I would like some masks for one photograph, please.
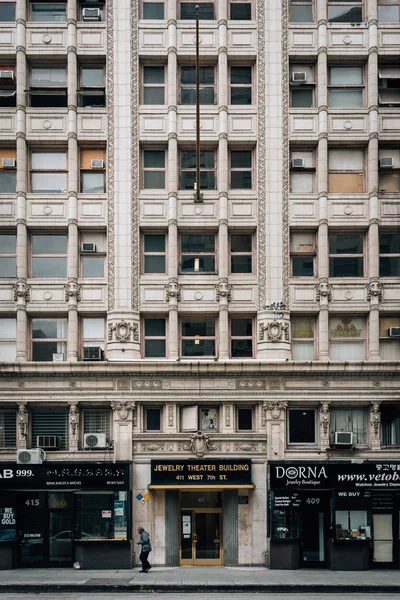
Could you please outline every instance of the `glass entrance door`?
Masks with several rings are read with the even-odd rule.
[[[182,511],[181,516],[181,565],[195,565],[199,566],[204,565],[222,565],[222,553],[221,510],[211,509],[201,509],[190,511]]]
[[[326,497],[322,494],[306,494],[304,495],[303,514],[302,564],[305,567],[322,567],[326,566],[325,542],[326,535],[327,509]]]
[[[373,514],[373,564],[382,567],[384,562],[389,567],[393,562],[393,519],[392,514],[381,514]]]

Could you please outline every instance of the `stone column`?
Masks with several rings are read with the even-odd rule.
[[[27,407],[26,402],[22,402],[17,404],[18,405],[17,428],[17,449],[25,449],[27,446],[27,442],[29,427],[29,415]]]
[[[383,285],[379,282],[378,278],[371,278],[369,282],[366,286],[366,299],[370,302],[369,325],[369,360],[380,360],[379,339],[379,305],[383,298]]]
[[[79,406],[78,402],[70,402],[69,405],[69,451],[74,452],[78,451],[79,437],[79,423],[80,421]]]
[[[288,405],[286,401],[270,400],[272,401],[264,401],[263,408],[266,414],[267,435],[268,445],[268,460],[278,460],[283,458],[286,445],[286,433],[285,429],[286,417],[286,410]]]
[[[371,450],[381,450],[381,437],[380,439],[381,431],[381,419],[380,402],[375,402],[375,401],[371,403],[370,416],[371,445]]]
[[[330,402],[322,402],[320,405],[320,440],[321,450],[326,450],[329,448],[330,444]]]
[[[319,283],[316,286],[316,299],[319,303],[318,340],[319,340],[318,355],[320,361],[329,361],[329,303],[332,298],[331,286],[330,285],[327,278],[321,278]]]

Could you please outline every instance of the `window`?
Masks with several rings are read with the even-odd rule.
[[[316,428],[315,409],[289,409],[288,438],[288,444],[316,444]]]
[[[31,107],[67,107],[67,75],[65,66],[31,66],[31,84],[28,92]]]
[[[238,0],[240,1],[234,0],[230,0],[229,9],[229,20],[252,20],[252,5],[251,1],[247,1]]]
[[[196,102],[196,70],[195,66],[180,66],[180,103],[184,105],[194,105]],[[199,66],[199,103],[202,105],[213,105],[215,102],[215,70],[213,66]]]
[[[57,235],[50,235],[32,234],[32,260],[31,277],[54,278],[67,277],[67,236],[63,234]]]
[[[16,150],[14,149],[0,149],[0,194],[9,193],[16,193],[16,166],[15,168]],[[5,167],[3,165],[3,160],[11,166]],[[12,165],[12,160],[14,162]],[[8,161],[5,159],[9,159]]]
[[[64,450],[68,449],[68,408],[62,408],[49,407],[43,408],[31,407],[31,422],[32,448],[41,447],[48,445],[53,450]]]
[[[215,318],[200,318],[198,319],[183,319],[181,323],[181,356],[190,358],[197,357],[216,357],[216,343]]]
[[[145,19],[160,20],[164,20],[165,16],[164,15],[164,2],[144,1],[142,11],[142,18]]]
[[[252,66],[230,66],[230,105],[252,105]]]
[[[146,234],[143,236],[144,252],[144,273],[166,273],[166,238],[165,234]]]
[[[352,432],[354,436],[354,444],[366,444],[366,420],[367,415],[365,409],[346,408],[342,409],[336,408],[331,408],[331,430],[332,434],[335,432]]]
[[[361,23],[363,19],[362,8],[362,0],[355,0],[348,2],[341,0],[334,0],[330,1],[328,0],[328,21],[331,23]]]
[[[10,362],[16,360],[16,319],[14,318],[0,317],[0,362]]]
[[[380,66],[378,73],[378,91],[379,105],[390,107],[398,107],[400,104],[400,66]]]
[[[17,412],[13,409],[2,409],[0,412],[0,448],[4,448],[8,447],[15,448],[16,446],[16,418]]]
[[[394,148],[390,149],[379,149],[379,193],[400,193],[400,150]]]
[[[314,154],[312,150],[291,150],[290,189],[291,193],[313,193],[314,189],[315,169]]]
[[[329,323],[330,353],[330,359],[342,361],[357,360],[365,360],[365,323],[363,318],[356,318],[342,317],[340,318],[330,318]]]
[[[290,22],[313,22],[313,17],[312,0],[291,0],[290,11]]]
[[[315,276],[315,261],[316,257],[315,234],[310,232],[306,233],[292,233],[291,238],[291,252],[292,272],[292,276],[297,277],[311,277]]]
[[[231,234],[230,239],[230,248],[231,256],[230,269],[232,274],[241,273],[252,273],[252,234]]]
[[[329,66],[328,85],[328,106],[331,108],[357,108],[363,106],[363,66]]]
[[[16,107],[16,80],[15,78],[16,68],[14,64],[12,65],[2,65],[0,69],[2,73],[1,72],[0,91],[0,107]],[[0,17],[1,15],[1,7],[5,5],[0,2]],[[2,149],[0,152],[4,152]]]
[[[362,193],[364,190],[364,155],[363,150],[355,148],[351,149],[329,149],[328,154],[329,179],[328,188],[330,193]]]
[[[248,317],[232,318],[230,320],[230,330],[231,358],[253,358],[253,319]]]
[[[66,193],[67,189],[67,155],[65,151],[43,151],[33,150],[31,156],[31,192],[38,193]]]
[[[105,349],[105,319],[97,317],[84,317],[81,322],[82,328],[81,333],[82,345],[81,358],[87,358],[87,357],[99,359],[103,358],[103,354]],[[84,348],[87,348],[86,353]],[[99,354],[99,349],[101,350]]]
[[[292,317],[291,322],[292,348],[292,360],[312,361],[315,357],[315,319],[311,317]]]
[[[184,406],[180,408],[181,427],[181,431],[218,431],[219,425],[219,408],[214,406],[199,407],[195,405],[193,406]]]
[[[11,277],[16,277],[16,234],[0,234],[0,278]]]
[[[82,193],[93,194],[105,193],[105,151],[101,149],[97,150],[81,150],[80,159],[80,188]]]
[[[215,255],[215,235],[211,234],[181,234],[181,271],[183,274],[188,273],[212,273],[216,272]]]
[[[215,164],[215,150],[200,150],[200,189],[205,190],[215,190],[216,171]],[[196,154],[195,150],[181,150],[180,190],[193,190],[196,180]]]
[[[344,510],[335,510],[335,533],[336,539],[356,540],[359,539],[370,539],[371,535],[371,523],[368,519],[367,515],[368,515],[367,511],[358,509],[356,510],[347,510],[347,505]],[[341,505],[342,498],[338,497],[336,501],[336,506]],[[348,502],[347,497],[345,502]]]
[[[32,318],[32,361],[52,361],[56,359],[66,360],[67,341],[67,319],[63,318]]]
[[[196,16],[196,6],[199,5],[199,20],[215,20],[214,11],[214,2],[204,2],[203,0],[199,0],[196,2],[189,2],[182,0],[180,2],[180,19],[185,20],[195,20]]]
[[[143,66],[143,104],[148,105],[165,105],[165,66]]]
[[[380,331],[379,329],[380,345],[380,358],[383,360],[400,360],[400,317],[387,316],[383,317],[381,315],[379,323]],[[394,335],[399,332],[398,336]]]
[[[165,150],[143,150],[143,189],[165,189]]]
[[[166,319],[159,317],[150,317],[144,319],[144,358],[166,358]]]
[[[86,278],[105,277],[105,236],[103,233],[89,232],[85,232],[81,234],[81,277]]]
[[[237,407],[237,431],[252,431],[253,427],[253,408]]]
[[[75,494],[76,521],[77,525],[76,530],[76,537],[88,540],[87,538],[103,540],[111,539],[126,540],[128,537],[127,533],[129,510],[128,492],[124,491],[102,491],[91,493],[84,492]],[[109,518],[104,518],[103,514],[108,514],[113,515]],[[117,512],[116,507],[120,508],[122,515]]]
[[[362,277],[364,274],[364,238],[363,234],[329,234],[329,273],[330,277]]]
[[[33,2],[31,4],[31,20],[34,22],[66,22],[66,2],[63,3]]]
[[[88,408],[83,408],[83,435],[88,434],[105,433],[107,442],[111,441],[110,434],[111,410],[108,408]]]
[[[379,237],[380,268],[380,277],[396,277],[400,276],[400,233],[381,233]]]
[[[315,67],[313,65],[303,64],[290,64],[290,104],[291,108],[309,108],[314,106],[314,90],[315,84],[314,71]]]
[[[104,72],[104,65],[82,65],[80,72],[80,88],[78,91],[78,99],[80,107],[98,107],[100,108],[105,107],[106,99],[105,95]]]
[[[11,22],[15,21],[15,7],[16,7],[15,3],[11,3],[7,2],[8,3],[0,3],[0,22]]]
[[[378,21],[383,22],[400,22],[400,0],[378,0]]]
[[[230,150],[230,189],[252,189],[252,150]]]
[[[161,431],[161,408],[155,408],[145,407],[145,431]]]
[[[381,404],[381,441],[383,446],[400,446],[400,411],[398,405],[388,404]]]

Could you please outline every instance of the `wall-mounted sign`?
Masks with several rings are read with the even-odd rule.
[[[102,518],[111,518],[112,516],[112,511],[108,510],[103,510],[102,513]]]
[[[175,460],[167,461],[151,460],[151,485],[216,485],[231,485],[232,487],[240,485],[251,485],[251,460]]]

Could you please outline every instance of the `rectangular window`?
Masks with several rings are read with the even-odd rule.
[[[328,23],[361,23],[363,19],[363,5],[362,0],[353,0],[352,2],[348,2],[341,0],[334,0],[330,1],[328,0]]]
[[[231,358],[253,358],[253,319],[248,317],[232,318],[230,320],[230,331],[231,353]]]
[[[383,446],[400,446],[400,412],[399,407],[395,404],[389,404],[385,404],[381,405],[381,441]]]
[[[16,420],[17,414],[16,410],[12,409],[2,409],[0,412],[0,448],[15,448],[17,444],[16,443]]]
[[[379,149],[379,193],[400,193],[400,150],[393,148]],[[400,80],[399,85],[400,87]]]
[[[253,408],[247,408],[237,407],[237,431],[253,431]]]
[[[358,108],[363,106],[363,66],[330,66],[328,72],[328,106],[331,108]]]
[[[364,238],[363,234],[329,234],[329,277],[364,277]]]
[[[16,277],[16,234],[0,234],[0,278],[12,277]]]
[[[300,22],[313,22],[313,5],[312,0],[291,0],[290,11],[290,21],[299,23]]]
[[[81,356],[85,359],[89,358],[98,360],[103,358],[105,347],[105,319],[100,317],[84,317],[81,322],[82,326],[82,331],[81,335],[82,343]]]
[[[144,319],[144,358],[166,358],[166,319],[161,317],[149,317]]]
[[[61,318],[32,318],[32,361],[43,361],[66,360],[67,342],[67,319]]]
[[[99,491],[95,493],[78,493],[75,495],[76,517],[77,526],[76,531],[77,538],[96,540],[106,540],[115,539],[122,540],[127,538],[127,521],[126,517],[128,509],[127,492]],[[116,516],[116,509],[117,507],[122,509],[124,517]],[[104,518],[105,514],[110,516],[110,518]]]
[[[364,155],[363,150],[355,148],[349,149],[344,150],[340,149],[329,149],[328,154],[329,180],[328,189],[329,193],[362,193],[364,190]]]
[[[34,22],[66,22],[66,2],[62,3],[37,2],[33,2],[31,5],[31,20]]]
[[[315,276],[315,263],[316,255],[315,234],[310,232],[292,233],[291,238],[291,251],[292,273],[292,277],[311,277]]]
[[[16,318],[0,317],[0,362],[11,362],[16,360]]]
[[[161,431],[161,408],[153,408],[145,407],[145,431]]]
[[[31,154],[31,192],[36,193],[66,193],[67,189],[67,153],[64,151],[42,151],[34,150]]]
[[[148,20],[164,20],[165,16],[164,15],[164,2],[154,1],[156,2],[150,1],[144,1],[142,8],[142,18]]]
[[[6,3],[0,3],[0,22],[11,22],[15,21],[15,11],[16,5],[17,4],[8,2]]]
[[[354,444],[366,444],[366,438],[367,412],[365,409],[359,409],[345,408],[343,409],[331,408],[331,429],[332,435],[336,432],[352,432],[354,436]]]
[[[216,181],[215,150],[200,150],[200,189],[205,190],[215,190]],[[193,190],[196,182],[196,154],[195,150],[181,150],[180,190]]]
[[[32,444],[32,448],[44,446],[43,442],[43,438],[47,439],[51,438],[52,450],[64,450],[68,449],[68,408],[41,408],[31,407],[31,422]],[[55,446],[52,445],[55,440]]]
[[[165,105],[165,67],[153,65],[146,66],[143,66],[143,104],[148,105]]]
[[[400,0],[378,0],[378,21],[387,23],[392,22],[400,22]]]
[[[92,194],[100,194],[105,192],[105,153],[104,149],[93,150],[81,149],[80,156],[80,187],[81,193]]]
[[[88,434],[105,433],[107,442],[111,441],[110,434],[111,429],[110,425],[111,421],[111,410],[108,408],[99,408],[101,407],[91,408],[83,408],[83,434]]]
[[[381,315],[379,323],[380,331],[379,329],[380,347],[380,356],[382,360],[400,361],[400,317],[387,316],[383,317]],[[399,335],[395,334],[399,333]]]
[[[200,409],[200,431],[218,431],[218,408],[214,407],[205,407]]]
[[[252,189],[252,174],[253,170],[252,163],[252,150],[230,150],[230,189]]]
[[[212,66],[199,66],[199,103],[202,105],[211,105],[215,104],[215,68]],[[195,66],[180,66],[180,103],[184,105],[194,105],[196,102],[196,70]]]
[[[0,194],[8,194],[16,192],[16,169],[14,168],[9,169],[2,166],[0,161]]]
[[[234,0],[230,0],[229,9],[229,20],[241,20],[246,21],[252,19],[252,5],[251,1]]]
[[[315,81],[314,72],[315,68],[314,65],[306,64],[290,64],[290,106],[293,108],[309,108],[314,106],[314,93]]]
[[[16,65],[11,63],[12,64],[4,64],[1,66],[2,74],[0,85],[0,108],[7,107],[16,107]],[[6,157],[5,150],[4,148],[0,150],[0,155]],[[0,17],[1,15],[1,7],[6,6],[2,3],[0,3]],[[15,159],[15,149],[14,152],[11,156]],[[1,24],[1,17],[0,22]]]
[[[181,323],[181,356],[190,358],[197,357],[216,357],[216,336],[215,319],[211,318],[202,318],[200,319],[183,319]]]
[[[143,150],[143,189],[165,189],[165,178],[166,174],[165,159],[165,150]]]
[[[314,192],[315,166],[314,152],[311,150],[292,150],[291,153],[290,180],[290,189],[291,193],[306,194]]]
[[[358,360],[358,361],[365,360],[365,323],[363,318],[356,318],[342,317],[340,318],[330,318],[329,323],[330,353],[330,359],[333,360],[343,361]]]
[[[105,275],[105,259],[106,255],[105,250],[105,236],[103,233],[89,232],[83,232],[81,235],[81,250],[80,254],[81,262],[81,277],[86,278],[103,278]]]
[[[380,277],[400,277],[400,233],[381,233],[379,237],[380,272]]]
[[[400,103],[400,66],[380,66],[378,73],[378,91],[379,105],[389,107],[399,107]]]
[[[288,430],[289,444],[316,444],[316,428],[315,409],[289,409],[289,421]]]
[[[200,429],[202,431],[218,431],[219,425],[218,419],[219,415],[219,411],[218,407],[199,407],[194,405],[192,406],[184,406],[180,408],[181,431],[196,431]]]
[[[46,66],[31,66],[31,86],[28,92],[30,99],[30,107],[67,107],[67,72],[65,66],[56,66],[52,67]]]
[[[315,359],[315,319],[312,317],[293,317],[291,320],[292,348],[292,360],[311,361]]]
[[[33,234],[31,242],[32,254],[32,262],[31,277],[52,278],[67,277],[67,235],[47,235]]]
[[[252,242],[253,234],[231,234],[230,239],[230,254],[231,252],[230,268],[232,274],[241,273],[252,273],[253,258],[252,253]]]
[[[78,102],[80,107],[88,107],[103,108],[106,104],[104,74],[106,68],[102,65],[83,65],[80,70],[80,88],[78,91]]]
[[[215,235],[211,234],[181,234],[181,273],[216,273],[215,255],[216,253],[215,246]]]
[[[252,105],[252,66],[230,66],[230,105]]]
[[[180,2],[180,20],[195,20],[196,16],[196,6],[199,6],[199,20],[215,20],[214,6],[214,2],[204,2],[203,0],[199,0],[196,2],[190,2],[182,0]]]
[[[144,266],[143,271],[145,273],[166,273],[166,238],[165,234],[144,234],[143,239]]]

